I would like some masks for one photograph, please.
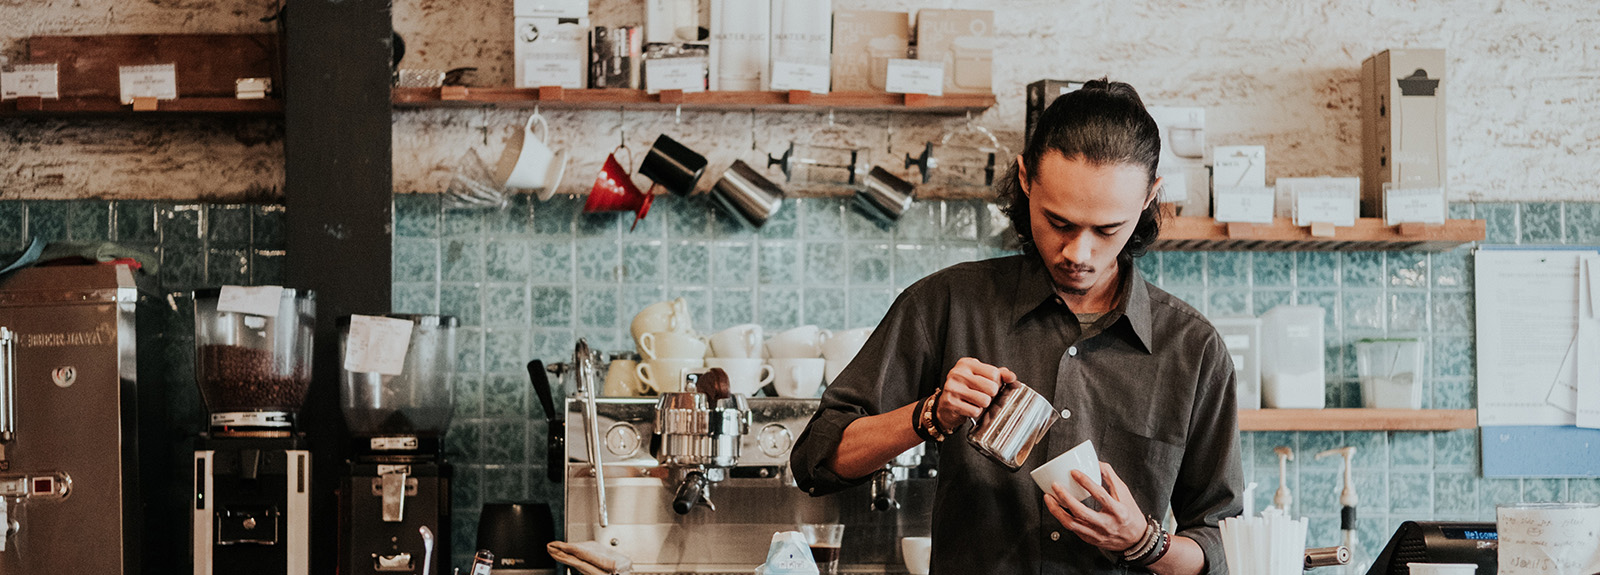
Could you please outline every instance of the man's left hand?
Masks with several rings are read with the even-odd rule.
[[[1107,462],[1100,462],[1101,473],[1109,484],[1109,491],[1080,471],[1072,471],[1072,478],[1100,503],[1100,510],[1096,511],[1071,497],[1060,484],[1052,484],[1052,492],[1044,496],[1047,509],[1064,527],[1086,542],[1100,549],[1114,553],[1122,553],[1142,540],[1148,521],[1124,483]]]

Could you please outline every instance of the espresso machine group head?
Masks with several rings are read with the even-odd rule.
[[[271,286],[227,288],[195,291],[196,378],[209,416],[210,430],[199,439],[194,456],[194,479],[192,549],[195,575],[309,574],[310,453],[294,419],[304,402],[311,380],[315,300],[312,292]]]
[[[714,511],[715,505],[711,498],[712,486],[724,480],[728,469],[738,464],[743,436],[749,432],[750,408],[743,394],[714,398],[690,385],[685,392],[662,393],[657,403],[655,432],[660,441],[654,456],[669,472],[668,480],[676,485],[671,508],[679,515],[686,515],[698,504]]]

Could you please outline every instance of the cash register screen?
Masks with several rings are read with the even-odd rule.
[[[1446,528],[1441,530],[1445,537],[1449,539],[1480,540],[1498,540],[1498,536],[1497,531],[1491,530],[1463,529],[1464,528]]]

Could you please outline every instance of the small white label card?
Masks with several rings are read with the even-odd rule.
[[[523,60],[524,76],[528,84],[535,87],[556,86],[568,89],[583,89],[586,75],[584,63],[578,59],[572,58],[528,58]]]
[[[1275,191],[1271,187],[1236,187],[1232,188],[1218,187],[1214,193],[1215,211],[1215,221],[1220,222],[1229,222],[1269,224],[1273,223]]]
[[[25,97],[35,97],[51,99],[59,99],[58,74],[58,65],[54,63],[32,64],[18,65],[9,71],[0,72],[0,99],[9,100]]]
[[[1447,206],[1443,188],[1392,188],[1390,184],[1384,184],[1384,214],[1386,226],[1412,222],[1434,224],[1442,224],[1446,221]]]
[[[887,65],[886,91],[891,93],[914,94],[923,94],[933,96],[942,96],[944,84],[944,62],[908,59],[890,59]]]
[[[709,60],[704,57],[652,58],[645,61],[645,74],[648,93],[655,94],[665,90],[680,90],[686,93],[701,92],[706,89],[706,79]]]
[[[1296,226],[1309,226],[1315,223],[1330,223],[1336,226],[1348,227],[1354,226],[1359,212],[1360,183],[1358,178],[1308,178],[1299,180],[1295,185],[1294,196],[1295,207],[1294,216]]]
[[[345,347],[344,370],[358,373],[377,373],[383,375],[398,375],[402,373],[414,323],[408,320],[376,316],[352,315]]]
[[[801,90],[819,94],[828,93],[830,86],[830,69],[828,65],[811,64],[783,61],[775,61],[772,66],[771,89],[777,91]]]
[[[1224,336],[1224,343],[1226,348],[1231,351],[1244,351],[1250,349],[1251,345],[1251,336],[1242,334],[1232,334]]]
[[[172,100],[178,97],[175,64],[160,64],[156,65],[130,66],[119,66],[121,103],[125,105],[132,103],[135,98],[154,98],[160,100]]]
[[[1265,146],[1216,146],[1213,151],[1213,180],[1215,188],[1260,188],[1266,186],[1265,169]]]
[[[284,289],[280,286],[225,286],[221,287],[217,306],[218,312],[242,313],[267,317],[277,317]]]

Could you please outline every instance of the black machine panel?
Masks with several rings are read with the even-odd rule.
[[[1496,574],[1498,567],[1498,534],[1494,522],[1420,522],[1408,521],[1401,525],[1366,575],[1410,575],[1409,563],[1461,563],[1478,565],[1478,573]]]

